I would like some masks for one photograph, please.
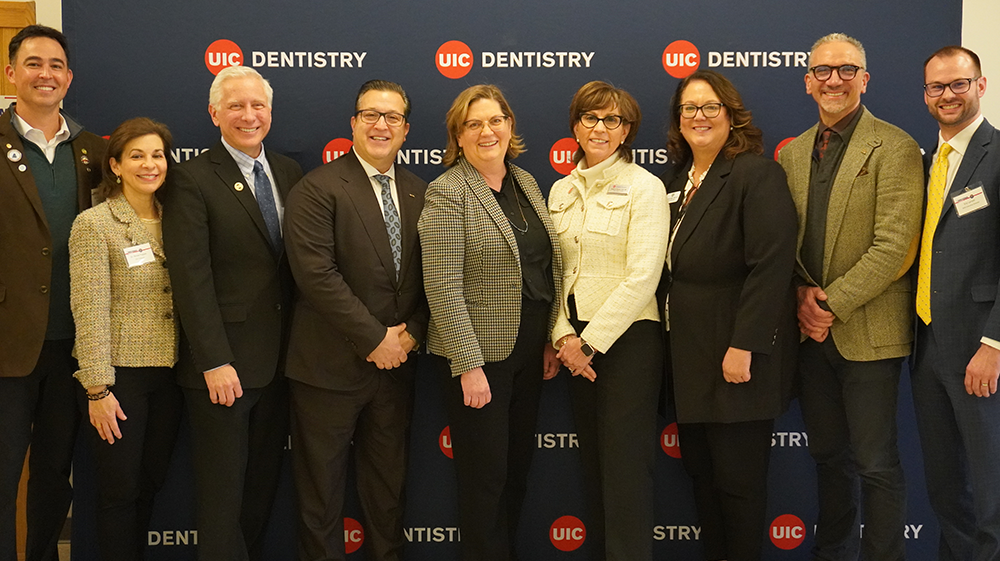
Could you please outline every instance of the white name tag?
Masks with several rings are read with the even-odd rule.
[[[962,217],[970,213],[980,210],[989,206],[989,202],[982,186],[981,181],[976,188],[971,189],[967,187],[960,193],[952,198],[955,206],[958,216]]]
[[[667,200],[668,204],[672,204],[676,202],[680,199],[681,191],[674,191],[676,192],[671,192],[667,194]]]
[[[156,260],[152,249],[150,243],[143,244],[129,247],[123,249],[124,254],[129,268],[131,268],[148,263],[152,263]]]
[[[630,185],[620,185],[616,184],[611,186],[608,190],[608,195],[628,195],[630,190]]]

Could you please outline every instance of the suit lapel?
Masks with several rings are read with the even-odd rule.
[[[3,150],[5,164],[9,166],[11,175],[16,179],[19,187],[30,202],[36,213],[45,224],[48,230],[48,225],[41,200],[30,169],[21,172],[18,167],[22,165],[28,166],[24,148],[21,138],[13,127],[12,119],[14,110],[12,106],[0,116],[0,146]],[[18,161],[14,161],[11,156],[12,150],[17,150],[21,155]]]
[[[210,157],[215,167],[216,173],[227,190],[235,197],[256,225],[263,242],[271,247],[270,236],[255,197],[249,186],[248,181],[243,175],[236,162],[229,153],[220,140],[210,151]]]
[[[513,234],[513,230],[497,201],[493,191],[486,183],[479,172],[464,157],[460,162],[465,179],[470,188],[479,200],[491,218],[500,230],[512,251],[519,268],[520,268],[520,256],[517,244]]]
[[[953,206],[953,195],[961,191],[968,185],[980,163],[987,153],[988,147],[993,134],[993,128],[985,119],[973,135],[963,156],[958,170],[952,182],[949,194],[945,198],[940,219],[943,220]]]
[[[150,244],[154,254],[163,259],[165,258],[161,244],[151,235],[125,197],[119,194],[119,195],[107,200],[108,207],[114,219],[126,226],[129,239],[133,245]],[[158,201],[153,201],[159,213],[162,217],[162,207]]]
[[[823,271],[829,270],[830,263],[846,210],[856,178],[868,173],[867,164],[873,151],[881,145],[881,139],[874,133],[874,118],[866,109],[862,108],[863,113],[847,146],[831,190],[828,206],[824,251]]]
[[[362,222],[374,249],[388,276],[393,285],[397,283],[395,266],[388,234],[385,225],[385,219],[369,179],[355,153],[351,150],[341,158],[349,158],[341,176],[345,190],[350,198]],[[404,198],[397,180],[397,191],[401,206]],[[402,263],[401,265],[400,278],[402,277]]]
[[[727,159],[720,154],[716,158],[702,183],[692,197],[681,223],[678,228],[671,250],[671,263],[676,267],[680,250],[695,229],[707,210],[724,186],[731,171],[734,160]]]
[[[399,201],[400,220],[402,229],[402,247],[401,268],[399,276],[400,280],[404,278],[405,274],[414,261],[414,254],[418,246],[417,224],[422,208],[422,196],[417,186],[408,175],[400,173],[400,168],[396,168],[397,190]]]

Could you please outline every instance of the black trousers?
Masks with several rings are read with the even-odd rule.
[[[244,389],[244,394],[230,407],[212,403],[207,389],[184,388],[185,403],[190,417],[197,502],[198,556],[200,561],[263,561],[263,543],[275,496],[288,432],[288,404],[286,379],[280,374],[265,388]]]
[[[73,451],[81,416],[77,401],[78,382],[72,377],[78,366],[72,355],[73,340],[45,341],[34,370],[26,377],[0,378],[0,395],[4,396],[0,417],[0,561],[16,561],[15,536],[16,496],[26,453],[30,444],[29,477],[27,495],[27,534],[26,559],[30,561],[58,561],[58,541],[73,495],[70,478]]]
[[[573,376],[569,386],[583,469],[585,494],[587,501],[587,536],[594,559],[612,561],[650,561],[652,557],[653,499],[653,473],[657,441],[657,409],[660,397],[664,358],[661,322],[641,319],[633,323],[608,352],[596,355],[591,364],[598,377],[593,383],[582,376]],[[587,324],[576,319],[575,309],[571,309],[571,322],[579,334]]]
[[[349,459],[354,454],[357,491],[365,521],[365,557],[370,561],[403,561],[404,536],[405,484],[409,443],[409,428],[413,404],[413,379],[416,368],[416,353],[399,367],[391,370],[373,370],[369,383],[357,391],[336,391],[290,380],[293,474],[299,503],[298,558],[302,561],[346,559],[343,518]]]
[[[547,340],[549,304],[527,301],[522,304],[520,325],[514,348],[506,360],[485,364],[483,368],[489,382],[492,400],[480,410],[465,406],[460,376],[452,377],[446,361],[438,358],[440,370],[445,377],[445,396],[457,478],[462,557],[463,561],[508,561],[516,559],[515,540],[526,490],[528,474],[535,445],[535,433],[543,372],[543,350]]]
[[[766,529],[767,478],[774,419],[731,423],[678,423],[678,432],[683,466],[693,481],[695,501],[702,532],[701,539],[707,560],[754,561],[760,560]]]
[[[101,439],[97,430],[92,426],[85,427],[94,457],[97,488],[97,537],[102,559],[109,561],[142,561],[155,497],[166,479],[183,409],[182,392],[175,382],[173,369],[168,367],[124,368],[116,367],[116,381],[112,391],[128,419],[117,421],[123,437],[110,444]],[[81,401],[88,406],[81,389]]]

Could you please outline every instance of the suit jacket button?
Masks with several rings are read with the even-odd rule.
[[[169,286],[165,286],[163,290],[164,293],[169,294],[171,293],[171,287]]]
[[[279,311],[281,310],[281,304],[276,304],[275,307],[276,310]]]
[[[398,290],[396,294],[398,295],[396,296],[401,296],[402,294],[401,288],[400,290]]]
[[[40,293],[45,294],[47,294],[49,291],[49,287],[45,285],[41,285],[39,289]]]
[[[164,314],[164,319],[170,320],[173,319],[173,314],[172,312],[168,312]]]
[[[49,256],[51,252],[50,249],[51,248],[45,247],[43,249],[42,247],[41,254],[44,256]]]

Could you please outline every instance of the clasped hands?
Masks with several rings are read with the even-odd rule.
[[[378,368],[387,370],[398,367],[407,360],[408,354],[415,347],[416,341],[406,330],[406,324],[402,323],[387,328],[385,336],[379,344],[368,356],[366,360],[375,364]]]
[[[562,363],[574,376],[581,375],[592,382],[596,380],[596,373],[593,369],[591,363],[594,355],[587,357],[582,351],[583,339],[578,336],[572,335],[563,338],[563,342],[556,356]]]
[[[814,286],[800,286],[797,290],[798,307],[797,314],[800,331],[817,342],[823,342],[829,334],[829,330],[833,323],[835,316],[832,312],[821,307],[818,302],[827,300],[827,295],[821,288]]]

